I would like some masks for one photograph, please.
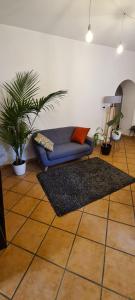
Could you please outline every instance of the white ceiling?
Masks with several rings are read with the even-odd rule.
[[[89,0],[0,0],[0,23],[24,28],[47,33],[78,40],[84,40],[84,36],[87,30],[88,22],[88,16]],[[92,16],[91,21],[94,34],[94,43],[106,45],[114,47],[118,44],[120,39],[121,17],[121,9],[123,9],[135,19],[135,0],[92,0]],[[126,48],[127,49],[135,51],[135,20],[125,17],[123,36],[123,42]]]

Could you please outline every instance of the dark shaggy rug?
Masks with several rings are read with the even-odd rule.
[[[78,209],[92,202],[116,191],[134,182],[135,182],[135,178],[134,178],[123,172],[117,168],[106,162],[98,158],[92,158],[92,159],[71,163],[63,166],[59,166],[51,168],[46,172],[39,173],[37,176],[40,183],[57,215],[61,216],[65,214]]]

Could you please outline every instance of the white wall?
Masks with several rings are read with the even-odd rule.
[[[124,116],[125,117],[121,120],[120,125],[121,129],[123,133],[128,135],[129,133],[129,128],[133,125],[135,125],[135,119],[134,121],[135,115],[134,117],[135,111],[135,83],[129,80],[126,80],[121,84],[123,92],[122,108],[122,112]]]
[[[47,113],[42,112],[36,124],[36,128],[49,128],[72,125],[88,126],[91,127],[91,135],[97,127],[102,125],[103,121],[102,98],[106,95],[114,95],[117,87],[123,80],[128,79],[135,80],[135,52],[125,51],[122,56],[117,56],[115,49],[108,47],[91,44],[87,45],[85,42],[81,42],[59,37],[3,25],[0,25],[0,82],[11,80],[17,71],[24,71],[33,69],[40,74],[40,82],[41,86],[40,95],[46,95],[51,92],[61,89],[67,89],[69,93],[65,100],[55,108],[55,111]],[[0,149],[1,153],[1,164],[12,160],[12,154],[4,150]],[[28,155],[31,156],[31,151]]]

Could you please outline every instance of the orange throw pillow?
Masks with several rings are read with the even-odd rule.
[[[91,128],[87,128],[77,127],[73,132],[72,137],[71,135],[71,140],[72,142],[76,142],[82,144],[84,144],[85,141],[88,133],[90,129]]]

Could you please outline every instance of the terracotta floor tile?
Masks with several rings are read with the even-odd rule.
[[[102,294],[102,300],[125,300],[128,299],[115,293],[105,289],[103,289]]]
[[[79,211],[75,211],[61,217],[58,217],[56,216],[52,224],[54,226],[61,229],[74,233],[78,230],[77,229],[82,213]]]
[[[96,282],[101,283],[103,267],[104,251],[104,246],[88,240],[84,239],[85,238],[76,237],[76,239],[70,256],[67,268],[72,271],[81,275],[87,278]]]
[[[27,165],[27,171],[30,172],[37,172],[35,173],[41,172],[41,165],[39,164],[37,159],[35,159],[35,161],[28,162]]]
[[[28,267],[31,261],[33,256],[27,252],[12,245],[9,245],[7,248],[0,257],[0,292],[7,296],[8,298],[12,297],[14,292],[22,278]]]
[[[123,152],[115,151],[113,155],[113,160],[117,159],[118,158],[125,158],[125,152],[121,153]]]
[[[135,257],[132,256],[112,249],[107,248],[106,254],[105,267],[103,284],[104,286],[117,292],[124,296],[126,296],[132,299],[135,299]]]
[[[110,200],[114,201],[115,202],[120,202],[120,203],[132,205],[132,198],[131,191],[127,191],[122,189],[122,190],[117,191],[111,194],[110,196]]]
[[[28,172],[25,177],[25,180],[35,183],[38,183],[38,180],[36,176],[37,172]]]
[[[83,237],[89,238],[90,239],[104,244],[105,243],[106,229],[107,224],[107,220],[104,219],[99,217],[84,213],[80,223],[79,228],[77,234]]]
[[[108,195],[104,197],[99,200],[105,200],[109,201],[110,199],[110,195]],[[97,199],[97,201],[98,201],[98,200]]]
[[[23,196],[19,202],[13,207],[12,211],[13,211],[28,217],[32,212],[40,201],[37,199],[31,197],[25,196]]]
[[[45,201],[41,201],[37,208],[35,209],[31,215],[31,218],[35,220],[49,224],[51,224],[51,223],[53,220],[55,216],[55,213],[49,202]]]
[[[135,192],[132,192],[133,202],[134,207],[135,205]]]
[[[127,164],[119,163],[113,163],[113,167],[114,166],[119,169],[127,173],[128,173],[128,171]]]
[[[26,218],[22,216],[16,214],[12,212],[10,212],[5,216],[6,228],[7,239],[8,241],[12,240],[12,239],[17,232],[19,230],[26,220]]]
[[[129,145],[125,146],[126,150],[126,154],[129,153],[135,154],[135,145],[133,144],[134,145]]]
[[[127,163],[130,164],[135,165],[135,159],[131,158],[127,158]]]
[[[107,162],[112,164],[112,156],[108,157],[103,156],[105,155],[100,155],[100,159],[101,159]]]
[[[32,187],[33,185],[34,184],[23,180],[22,181],[18,181],[20,182],[12,188],[12,191],[22,194],[26,194]]]
[[[131,189],[130,190],[130,185],[126,186],[122,189],[124,190],[126,190],[130,191]]]
[[[3,297],[5,296],[0,295],[0,300],[6,300],[8,298]]]
[[[49,201],[47,196],[45,195],[43,199],[45,201]]]
[[[114,248],[127,252],[127,253],[135,255],[135,228],[130,226],[126,225],[111,221],[109,221],[108,224],[107,244],[108,245]]]
[[[19,178],[16,176],[12,176],[5,178],[5,180],[4,180],[2,185],[3,187],[3,189],[9,190],[10,189],[14,186],[19,182],[20,182]]]
[[[14,176],[15,175],[13,171],[13,168],[11,166],[7,165],[6,167],[6,165],[1,168],[2,176],[2,177],[5,176]]]
[[[132,164],[128,163],[128,168],[130,173],[130,171],[133,172],[131,171],[135,172],[135,164]]]
[[[126,156],[125,152],[124,145],[122,145],[112,153],[115,155],[120,154],[118,155],[122,154],[124,158],[125,154]]]
[[[40,184],[36,183],[38,184],[34,184],[34,185],[29,191],[27,194],[29,196],[40,199],[43,199],[45,194]]]
[[[11,191],[6,191],[8,192],[4,192],[3,195],[4,206],[6,209],[10,209],[17,203],[18,203],[22,196],[21,194],[15,193]]]
[[[1,168],[2,179],[1,177],[2,181],[3,184],[4,181],[8,176],[2,174],[2,170]]]
[[[98,153],[92,153],[89,157],[89,158],[100,157],[100,154]]]
[[[108,205],[109,205],[108,201],[100,199],[100,200],[95,201],[91,203],[86,206],[85,206],[84,210],[85,212],[93,214],[99,216],[106,218],[107,218],[108,210]]]
[[[129,175],[133,177],[135,177],[135,171],[130,171],[129,169]]]
[[[56,297],[57,292],[63,274],[63,270],[60,268],[42,259],[36,257],[32,263],[28,271],[21,284],[14,297],[14,300],[54,300]]]
[[[69,272],[65,272],[63,281],[58,295],[57,300],[79,300],[100,300],[100,287],[80,277]]]
[[[131,184],[131,190],[134,191],[135,191],[135,183]]]
[[[9,211],[5,209],[4,210],[4,215],[6,215]]]
[[[25,249],[35,253],[37,250],[46,233],[48,229],[48,226],[39,222],[29,219],[28,219],[24,225],[18,233],[13,240],[13,243]]]
[[[126,155],[128,159],[134,159],[135,157],[135,153],[128,153],[127,151]]]
[[[38,255],[51,261],[61,266],[65,267],[74,238],[74,235],[58,229],[51,227],[48,232],[41,246],[38,251]]]
[[[116,220],[116,221],[131,225],[135,225],[134,215],[133,208],[134,207],[122,204],[111,202],[110,201],[109,218],[109,219]]]
[[[119,163],[126,164],[127,163],[126,156],[124,157],[125,156],[121,157],[114,157],[113,159],[113,163]]]
[[[6,249],[1,249],[0,251],[0,255],[2,255],[5,250]]]

